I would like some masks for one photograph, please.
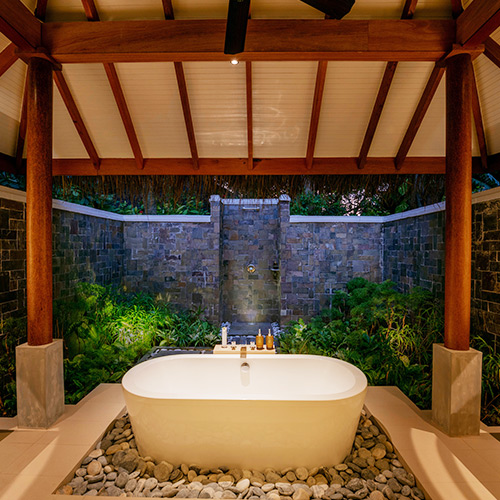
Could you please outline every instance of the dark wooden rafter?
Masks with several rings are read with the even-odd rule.
[[[455,20],[463,11],[462,3],[461,0],[451,0],[452,15]]]
[[[373,139],[381,117],[383,109],[389,93],[398,63],[397,61],[389,61],[386,66],[375,102],[365,134],[358,159],[358,168],[363,169],[365,165]],[[405,4],[401,18],[404,19],[411,19],[414,15],[418,0],[407,0]]]
[[[485,43],[485,49],[484,54],[496,65],[500,68],[500,45],[496,42],[490,37]]]
[[[488,157],[487,146],[482,116],[479,96],[474,69],[471,61],[472,89],[472,96],[471,103],[477,137],[481,160],[482,167],[486,170],[488,167]]]
[[[252,74],[252,64],[249,60],[244,64],[246,64],[246,100],[247,122],[247,140],[248,162],[248,169],[254,169],[253,152],[253,97]]]
[[[116,69],[113,63],[104,63],[104,68],[121,117],[124,128],[135,159],[136,165],[138,169],[144,169],[144,160],[142,152],[125,97]],[[81,0],[87,19],[95,23],[99,22],[99,15],[94,0]],[[86,148],[91,145],[86,138],[84,144]],[[81,131],[77,128],[79,133]]]
[[[191,154],[191,158],[193,166],[196,170],[199,169],[199,159],[195,135],[193,122],[189,103],[189,99],[183,66],[181,62],[174,62],[174,67],[176,75],[183,113],[186,127]]]
[[[432,71],[428,81],[404,137],[395,159],[397,170],[401,169],[421,124],[429,107],[441,80],[445,72],[446,68],[443,63],[436,63]]]
[[[18,136],[16,146],[16,170],[18,173],[22,172],[22,167],[25,143],[26,139],[27,121],[27,83],[25,80],[25,86],[22,103],[20,120],[18,132]],[[38,20],[43,21],[45,20],[47,5],[47,0],[37,0],[35,11],[35,16]]]
[[[2,0],[0,3],[0,31],[13,43],[20,49],[30,52],[41,46],[41,42],[42,24],[20,0]]]
[[[17,47],[12,43],[7,46],[0,54],[0,77],[17,61],[18,57],[15,52]]]
[[[415,61],[437,61],[449,52],[456,41],[455,20],[377,20],[249,19],[245,51],[238,57],[240,61],[304,60]],[[53,58],[61,63],[112,62],[197,61],[228,61],[232,57],[223,53],[226,20],[177,20],[50,23],[44,24],[42,29],[44,45]]]
[[[144,168],[144,160],[140,146],[128,107],[125,98],[114,64],[110,63],[104,63],[104,67],[123,123],[131,147],[133,152],[137,168],[142,169]]]
[[[194,169],[199,169],[199,159],[196,140],[187,87],[184,70],[183,66],[181,62],[174,62],[174,66],[184,119],[191,155],[191,159]],[[171,0],[162,0],[165,20],[174,20],[174,13]]]
[[[327,70],[327,61],[319,61],[317,71],[314,95],[313,100],[310,124],[309,131],[306,154],[306,167],[308,170],[312,169],[314,160],[314,154],[315,148],[320,115]]]
[[[500,0],[474,0],[457,19],[456,26],[457,42],[465,47],[473,47],[484,43],[488,38],[500,25]]]
[[[87,129],[66,81],[61,70],[53,74],[56,85],[68,111],[78,133],[94,167],[94,168],[98,169],[100,164],[100,159]]]

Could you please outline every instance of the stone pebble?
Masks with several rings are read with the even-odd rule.
[[[214,468],[202,468],[194,464],[181,464],[177,466],[165,461],[156,462],[153,457],[141,457],[137,448],[129,419],[125,416],[116,420],[112,428],[89,454],[83,459],[72,480],[58,490],[58,494],[78,496],[104,496],[125,497],[265,500],[425,500],[425,494],[417,487],[415,478],[398,459],[388,438],[364,412],[361,416],[352,450],[342,463],[326,467],[316,467],[309,469],[305,467],[287,468],[278,471],[270,468],[260,471],[222,467]]]

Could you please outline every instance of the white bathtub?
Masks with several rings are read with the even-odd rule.
[[[123,378],[124,395],[139,450],[142,456],[149,456],[178,465],[184,463],[210,467],[224,466],[263,470],[266,466],[281,469],[286,467],[334,465],[342,462],[352,446],[367,387],[366,376],[351,364],[328,357],[305,355],[248,355],[244,360],[236,355],[192,355],[188,354],[158,358],[136,365]]]

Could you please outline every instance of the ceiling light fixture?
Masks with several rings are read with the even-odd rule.
[[[236,59],[233,59],[229,62],[233,65],[238,65],[239,63],[240,62]]]

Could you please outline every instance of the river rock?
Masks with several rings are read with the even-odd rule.
[[[165,461],[160,462],[157,466],[155,466],[153,473],[155,478],[160,482],[168,481],[173,470],[173,465]]]
[[[265,475],[265,482],[270,483],[275,483],[280,481],[282,479],[281,478],[277,473],[272,471],[268,471]]]
[[[375,490],[371,492],[369,496],[369,500],[385,500],[384,494],[381,492],[377,490]]]
[[[276,482],[276,487],[278,490],[280,495],[289,496],[293,495],[295,491],[292,485],[288,483],[278,482],[277,484]]]
[[[221,497],[223,499],[236,499],[237,497],[237,495],[233,492],[228,490],[224,490]]]
[[[129,472],[131,472],[136,469],[139,457],[136,450],[131,449],[125,451],[123,450],[117,451],[113,456],[112,464],[116,467],[121,467]]]
[[[300,488],[295,491],[292,496],[293,500],[309,500],[310,498],[310,494],[304,489]]]
[[[273,483],[266,483],[262,485],[261,488],[264,493],[267,493],[273,490],[275,486]]]
[[[299,467],[295,470],[295,474],[298,480],[305,480],[307,479],[309,475],[308,470],[304,467]]]
[[[250,480],[248,479],[242,479],[238,481],[236,485],[236,489],[239,490],[240,493],[246,490],[250,485]]]
[[[102,470],[102,464],[96,460],[94,460],[88,464],[87,469],[87,474],[91,476],[96,476],[100,474]]]

